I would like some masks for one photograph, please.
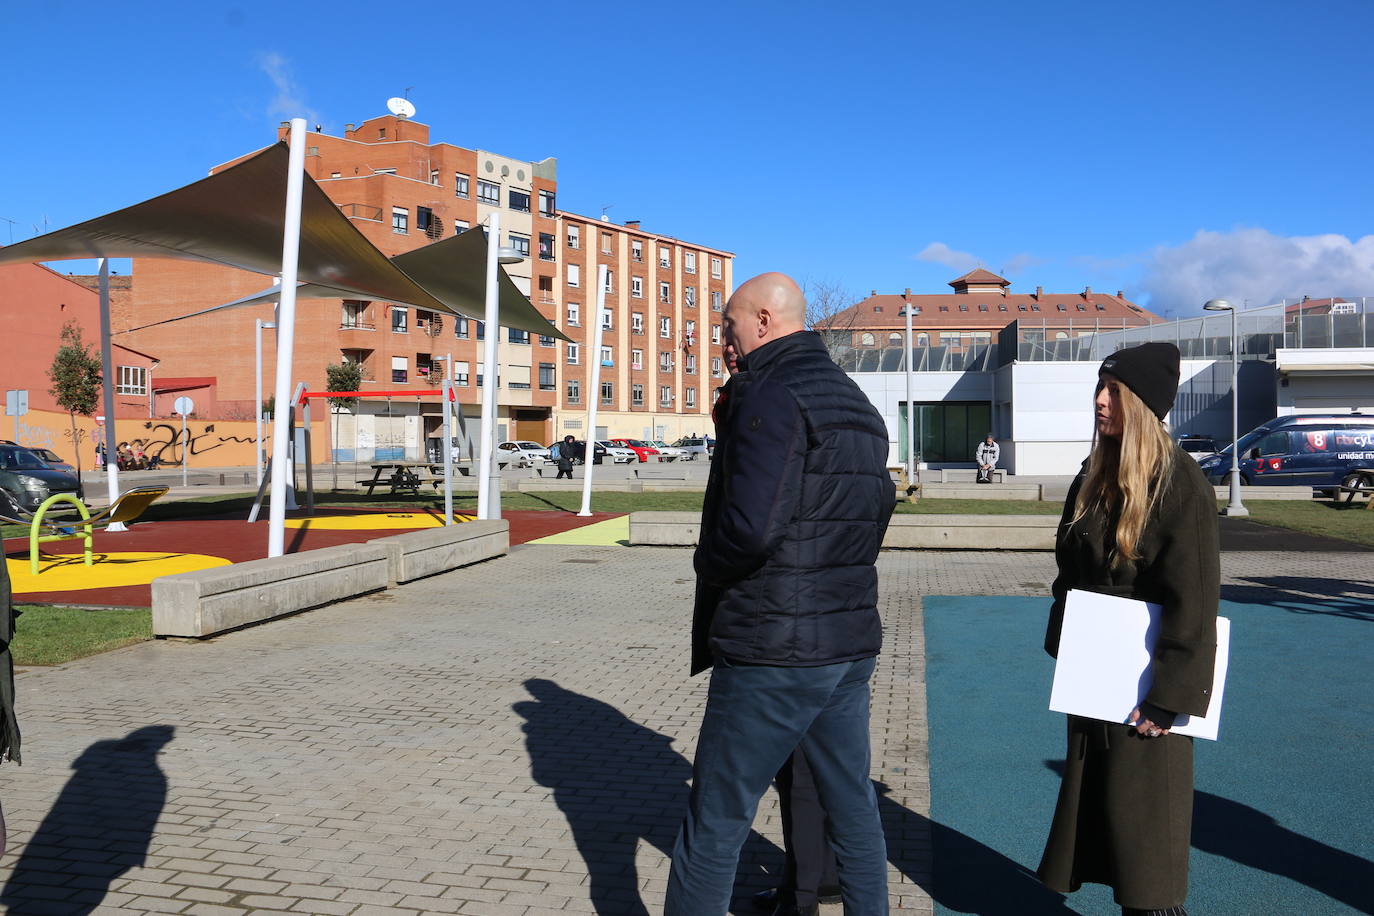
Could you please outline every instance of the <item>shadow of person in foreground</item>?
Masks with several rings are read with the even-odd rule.
[[[1198,850],[1229,859],[1244,866],[1292,880],[1365,913],[1374,913],[1374,862],[1300,834],[1282,826],[1271,816],[1250,806],[1207,792],[1195,790],[1192,846]],[[1047,768],[1062,775],[1064,765],[1062,761],[1046,760]]]
[[[59,913],[70,916],[90,913],[102,902],[112,882],[130,868],[143,865],[167,792],[167,781],[157,762],[158,752],[173,739],[174,728],[165,724],[137,729],[122,739],[99,741],[87,748],[71,766],[76,770],[23,850],[0,896],[8,914]]]
[[[1035,916],[1075,913],[1066,905],[1064,896],[1046,888],[1031,870],[967,835],[908,809],[892,800],[887,786],[876,782],[890,863],[929,894],[935,902],[955,912],[981,914],[985,916]]]
[[[671,747],[673,739],[632,721],[608,703],[565,689],[547,679],[528,679],[523,684],[534,699],[513,704],[512,709],[526,720],[523,727],[534,780],[552,790],[555,803],[566,817],[589,874],[591,900],[596,913],[646,916],[650,912],[640,897],[640,880],[636,867],[636,854],[641,838],[669,858],[686,805],[692,764]],[[771,885],[782,868],[782,851],[753,832],[741,855],[736,896]],[[747,902],[731,912],[749,912]]]

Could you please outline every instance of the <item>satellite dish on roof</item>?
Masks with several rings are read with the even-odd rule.
[[[389,111],[398,118],[403,120],[413,117],[416,111],[415,107],[409,100],[399,97],[393,97],[388,100],[387,105]]]

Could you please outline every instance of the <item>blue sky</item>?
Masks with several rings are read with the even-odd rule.
[[[6,9],[6,81],[11,127],[0,150],[1,245],[98,215],[203,177],[208,167],[273,141],[277,122],[299,113],[331,131],[385,112],[385,100],[406,90],[435,139],[530,159],[558,156],[561,207],[644,222],[644,228],[735,251],[737,280],[771,268],[854,292],[946,292],[945,282],[977,263],[1008,275],[1015,291],[1117,290],[1164,313],[1193,314],[1205,298],[1226,294],[1260,306],[1281,296],[1374,295],[1373,72],[1366,59],[1374,7],[1368,0],[1122,4],[1095,2],[789,2],[479,5],[241,3],[47,2]]]

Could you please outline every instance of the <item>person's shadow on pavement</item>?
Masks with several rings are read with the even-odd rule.
[[[985,916],[1043,916],[1075,913],[1067,906],[1064,896],[1046,888],[1032,871],[994,849],[959,831],[905,808],[889,798],[887,785],[876,783],[880,813],[887,841],[889,862],[910,880],[928,893],[935,902],[957,913],[981,914]]]
[[[85,750],[72,765],[74,773],[23,850],[0,896],[8,914],[60,914],[74,916],[92,912],[105,897],[112,882],[130,868],[143,865],[167,792],[167,781],[156,760],[160,750],[173,739],[174,728],[165,724],[137,729],[122,739],[97,741]]]
[[[513,710],[526,720],[523,727],[534,780],[552,790],[555,803],[566,817],[590,878],[590,897],[596,913],[647,916],[649,911],[641,897],[635,856],[641,838],[669,858],[686,805],[692,764],[671,747],[673,739],[632,721],[608,703],[565,689],[548,679],[529,679],[523,683],[534,699],[513,704]],[[782,851],[753,832],[741,855],[740,881],[756,890],[770,886],[765,876],[781,873]],[[735,904],[739,912],[749,912],[746,905]]]

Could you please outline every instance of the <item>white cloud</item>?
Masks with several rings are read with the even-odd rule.
[[[1018,276],[1031,268],[1046,264],[1046,259],[1027,253],[1019,253],[1005,261],[1001,272],[1008,276]]]
[[[980,265],[980,260],[970,253],[954,250],[942,242],[932,242],[914,256],[915,260],[942,264],[959,271],[966,272]]]
[[[278,120],[287,120],[300,116],[307,120],[307,127],[311,128],[322,120],[317,111],[307,105],[304,98],[304,92],[294,79],[289,61],[281,54],[274,52],[269,52],[260,57],[259,68],[274,84],[275,94],[267,108],[267,114]]]
[[[1152,311],[1196,312],[1207,299],[1222,297],[1239,302],[1248,300],[1250,308],[1273,303],[1285,298],[1374,295],[1374,234],[1355,240],[1336,234],[1283,237],[1257,227],[1223,232],[1200,231],[1184,244],[1155,248],[1145,264],[1141,285]]]

